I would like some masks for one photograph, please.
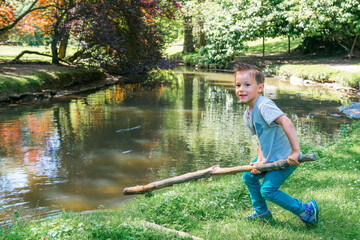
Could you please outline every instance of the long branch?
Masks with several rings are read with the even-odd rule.
[[[26,54],[33,54],[37,55],[44,56],[52,58],[52,55],[42,53],[35,51],[26,50],[22,51],[18,56],[17,55],[13,61],[12,59],[12,62],[16,62],[16,61],[20,60],[21,57]],[[71,63],[63,59],[59,58],[59,60],[60,60],[70,65],[71,65]]]
[[[286,159],[282,159],[275,162],[265,164],[249,166],[249,165],[240,166],[228,168],[221,168],[217,165],[206,169],[188,173],[178,176],[151,183],[141,186],[130,187],[123,190],[123,194],[126,195],[141,194],[153,191],[154,190],[159,189],[181,183],[210,176],[219,175],[225,175],[236,174],[242,172],[249,172],[253,169],[257,169],[263,172],[271,171],[285,168],[289,165]],[[316,154],[305,154],[300,156],[298,160],[300,163],[310,161],[316,161]]]
[[[166,228],[156,224],[155,223],[145,222],[144,225],[151,228],[162,231],[169,233],[175,233],[181,237],[192,238],[190,239],[197,240],[203,240],[203,239],[192,235],[181,231],[179,231],[172,229]]]

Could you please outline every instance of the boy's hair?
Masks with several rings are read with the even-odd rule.
[[[237,62],[239,63],[235,63],[233,69],[235,71],[235,75],[238,72],[243,73],[241,72],[246,72],[248,71],[252,77],[254,77],[258,85],[264,83],[265,78],[263,73],[260,68],[254,65],[243,63]]]

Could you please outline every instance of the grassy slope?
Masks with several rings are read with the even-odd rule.
[[[323,147],[302,143],[302,152],[317,153],[319,160],[314,163],[303,163],[280,189],[303,201],[316,200],[320,208],[319,223],[308,228],[294,215],[271,203],[269,207],[273,213],[275,220],[268,223],[246,221],[242,218],[253,211],[247,189],[241,179],[241,174],[233,176],[226,176],[178,185],[155,192],[153,196],[141,196],[117,211],[102,211],[88,215],[63,214],[57,218],[37,223],[20,223],[7,230],[2,230],[1,236],[5,239],[38,239],[42,236],[53,239],[174,239],[174,235],[169,235],[144,227],[143,221],[153,222],[166,227],[184,231],[205,239],[360,239],[360,221],[359,208],[360,198],[360,122],[356,122],[351,126],[343,126],[342,135],[333,146]]]
[[[25,64],[21,65],[11,65],[0,65],[0,95],[15,94],[26,92],[37,92],[50,89],[60,89],[65,86],[81,84],[94,81],[104,77],[99,72],[78,68],[62,66],[45,65],[41,64],[37,66]],[[25,46],[0,46],[0,62],[13,60],[18,54],[25,50],[36,51],[49,54],[49,49],[44,46],[37,47]],[[35,62],[51,62],[51,58],[43,56],[28,54],[19,59],[28,63]],[[76,51],[75,47],[69,47],[67,52],[69,56]],[[7,68],[20,68],[16,71],[7,70]],[[34,70],[30,71],[29,72],[29,68]]]

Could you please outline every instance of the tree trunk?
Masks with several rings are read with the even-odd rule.
[[[355,47],[357,41],[358,35],[355,35],[355,38],[352,45],[349,55],[350,58],[353,57],[353,51]]]
[[[282,159],[272,163],[257,165],[249,166],[251,165],[240,166],[229,168],[221,168],[218,166],[214,166],[210,168],[189,173],[171,178],[147,184],[147,185],[131,187],[123,189],[123,194],[126,195],[141,194],[153,191],[153,190],[158,189],[193,180],[215,175],[223,175],[236,174],[240,172],[249,172],[253,169],[257,169],[262,172],[272,171],[279,169],[283,169],[289,165],[286,159]],[[300,162],[313,161],[317,160],[315,154],[306,154],[300,156],[298,160]]]
[[[198,28],[197,35],[197,39],[196,48],[200,48],[205,46],[206,44],[204,28],[204,20],[200,18],[197,21]],[[200,6],[198,10],[200,16],[201,7],[201,4],[205,1],[203,0],[198,0],[198,3]]]
[[[69,35],[69,33],[67,33],[61,40],[60,42],[59,53],[58,57],[62,59],[66,57],[66,51],[68,43]]]
[[[262,57],[265,57],[265,34],[264,34],[262,39],[263,41],[263,46]]]
[[[195,52],[194,46],[193,39],[193,32],[192,17],[184,17],[184,38],[183,53]]]
[[[52,63],[55,64],[59,64],[59,60],[57,48],[57,44],[59,40],[58,39],[59,37],[55,34],[51,43],[52,60]]]
[[[290,54],[291,42],[290,43],[291,39],[290,41],[290,36],[288,36],[288,54]]]
[[[196,48],[200,48],[206,46],[205,33],[203,30],[204,24],[203,20],[198,20],[198,26],[197,39]]]

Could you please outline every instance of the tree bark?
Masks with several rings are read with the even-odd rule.
[[[197,35],[197,39],[196,48],[200,48],[205,46],[206,44],[204,28],[204,20],[201,18],[200,17],[197,21],[198,28]],[[200,14],[201,8],[201,4],[205,1],[203,0],[198,0],[198,3],[200,6],[198,10]]]
[[[265,33],[262,38],[263,49],[262,52],[262,57],[265,57]]]
[[[194,46],[193,39],[193,30],[192,21],[192,17],[184,17],[184,38],[183,53],[195,52]]]
[[[288,54],[290,54],[291,44],[290,36],[288,36]]]
[[[357,41],[358,35],[355,35],[355,38],[352,45],[349,55],[350,58],[353,57],[353,51],[355,47]]]
[[[257,169],[262,172],[272,171],[274,170],[283,169],[289,166],[286,159],[282,159],[272,163],[263,164],[250,166],[251,165],[240,166],[228,168],[221,168],[217,165],[206,169],[193,172],[178,176],[147,184],[147,185],[131,187],[123,189],[123,194],[126,195],[141,194],[153,191],[154,190],[159,189],[181,183],[210,176],[219,175],[225,175],[236,174],[242,172],[249,172],[253,169]],[[307,154],[299,156],[298,162],[316,161],[316,158],[315,154]]]
[[[206,46],[205,33],[203,30],[204,26],[204,24],[203,20],[198,20],[198,25],[197,40],[196,47],[199,48]]]
[[[66,51],[68,43],[69,37],[69,33],[65,33],[67,34],[61,39],[59,49],[59,53],[58,57],[61,59],[65,58],[66,56]]]
[[[155,223],[145,222],[144,225],[151,228],[162,231],[170,233],[170,232],[178,234],[181,237],[192,238],[190,239],[197,240],[204,240],[201,238],[199,238],[190,234],[180,231],[179,231],[172,229],[166,228],[156,224]]]

